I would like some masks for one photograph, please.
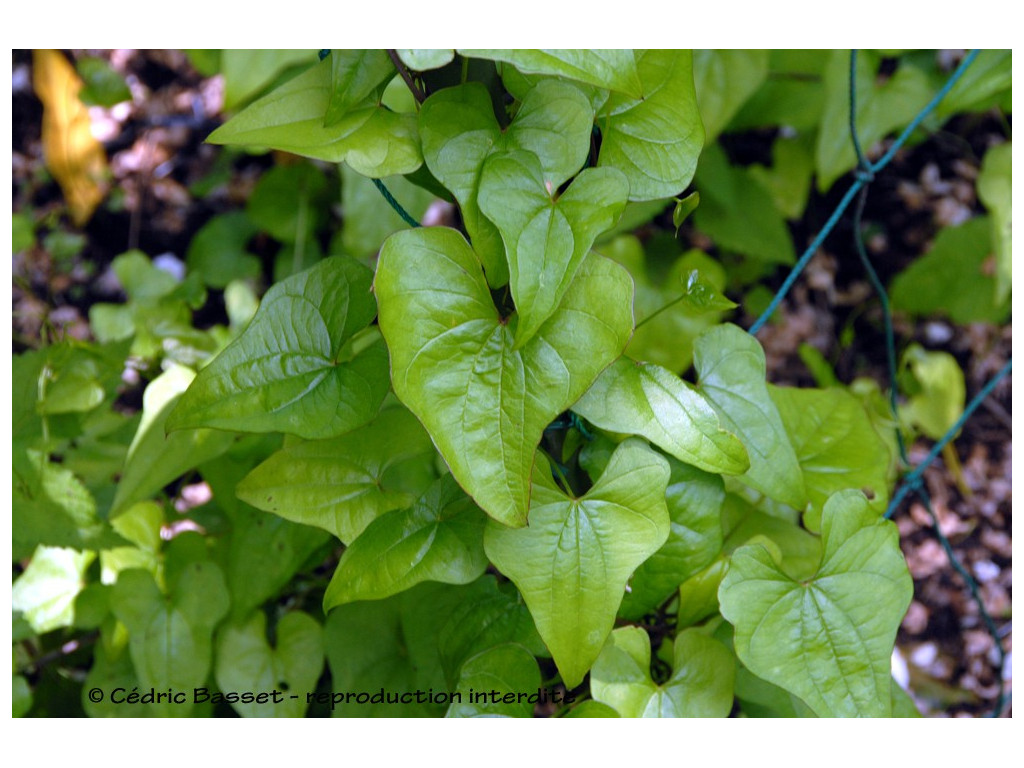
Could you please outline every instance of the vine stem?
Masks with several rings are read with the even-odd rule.
[[[391,59],[403,80],[409,88],[418,104],[422,104],[427,97],[415,82],[409,70],[401,60],[396,49],[386,49],[387,53]]]

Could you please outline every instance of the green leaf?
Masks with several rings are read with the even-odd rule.
[[[386,83],[396,72],[395,66],[384,49],[333,49],[330,54],[331,68],[331,92],[329,106],[324,117],[324,126],[329,127],[338,124],[348,112]]]
[[[240,617],[278,595],[315,551],[330,539],[324,531],[295,523],[240,504],[238,509],[230,514],[232,526],[226,566],[226,576],[232,599],[232,616]],[[215,489],[214,496],[219,498]]]
[[[103,584],[114,584],[120,571],[132,568],[146,569],[158,579],[162,578],[163,567],[160,556],[160,551],[162,547],[161,530],[165,521],[163,506],[153,501],[141,501],[133,504],[112,521],[112,527],[133,546],[111,548],[100,552],[101,580]]]
[[[881,520],[858,491],[846,491],[831,497],[822,514],[822,561],[815,577],[799,582],[782,572],[763,546],[751,545],[737,549],[719,591],[722,614],[735,626],[735,649],[742,663],[756,675],[800,697],[818,716],[889,716],[891,712],[890,658],[898,626],[913,597],[913,583],[899,548],[899,534],[893,522]]]
[[[392,233],[409,226],[384,198],[371,180],[357,173],[347,166],[342,166],[342,212],[344,223],[340,235],[343,252],[363,262],[375,256],[385,238]],[[382,180],[386,187],[407,212],[417,221],[422,221],[430,203],[435,199],[433,194],[417,186],[402,176],[393,176]]]
[[[397,49],[396,52],[403,63],[412,71],[421,72],[441,68],[454,60],[455,53],[454,49]]]
[[[989,217],[982,216],[970,220],[956,227],[948,227],[940,230],[929,251],[896,276],[891,283],[890,294],[893,309],[907,312],[915,316],[944,315],[959,324],[982,322],[1000,325],[1010,316],[1010,302],[996,303],[997,269],[993,259],[992,225]]]
[[[446,713],[445,717],[529,717],[533,715],[534,705],[540,697],[541,676],[535,660],[529,651],[519,645],[509,643],[490,648],[472,657],[464,663],[455,689],[462,701],[453,701]]]
[[[234,109],[269,86],[275,78],[291,67],[316,62],[316,51],[308,49],[226,49],[221,51],[219,67],[224,77],[225,88],[224,105],[226,109]]]
[[[557,189],[583,166],[589,151],[594,112],[585,96],[569,83],[551,80],[540,82],[525,95],[514,119],[503,131],[495,115],[490,96],[482,84],[473,82],[435,92],[421,105],[419,127],[426,165],[434,176],[454,195],[460,206],[463,222],[484,268],[491,287],[498,287],[508,282],[508,265],[498,228],[480,212],[477,200],[484,162],[492,152],[519,149],[533,152],[540,161],[544,182]]]
[[[695,225],[713,239],[718,247],[769,263],[794,264],[796,257],[791,237],[781,213],[775,206],[770,194],[752,174],[750,170],[731,166],[721,146],[716,144],[708,148],[701,157],[695,182],[701,193],[702,204],[694,214]]]
[[[485,534],[485,551],[495,566],[518,586],[568,688],[577,687],[596,658],[612,628],[630,574],[665,542],[669,531],[669,517],[664,498],[669,476],[668,462],[637,439],[629,439],[617,448],[604,472],[595,484],[582,498],[569,498],[554,484],[546,460],[537,460],[528,528],[513,529],[490,520]]]
[[[769,391],[782,419],[801,468],[804,484],[813,514],[806,521],[811,530],[818,530],[817,522],[824,504],[833,493],[850,488],[860,489],[871,499],[870,506],[880,513],[884,512],[889,496],[891,459],[887,443],[877,434],[860,400],[842,389],[802,389],[770,386]]]
[[[772,165],[770,169],[758,164],[751,164],[746,170],[748,176],[769,192],[775,208],[787,219],[794,220],[801,218],[806,207],[811,187],[811,180],[814,169],[813,145],[808,134],[794,137],[779,136],[772,145]]]
[[[208,427],[256,432],[283,431],[309,438],[323,438],[342,434],[368,422],[377,412],[387,392],[387,352],[374,331],[363,331],[376,314],[376,304],[371,289],[372,271],[348,257],[334,257],[278,283],[268,291],[249,327],[200,373],[168,421],[168,429]]]
[[[630,201],[649,200],[673,196],[682,191],[691,181],[704,140],[704,131],[698,109],[693,77],[691,52],[678,50],[650,50],[635,53],[643,95],[634,97],[613,93],[601,110],[598,119],[602,140],[598,166],[613,166],[624,172],[630,184]]]
[[[964,372],[951,354],[940,351],[929,352],[917,344],[912,344],[905,352],[901,361],[901,369],[906,369],[911,379],[906,389],[912,394],[899,412],[901,419],[934,440],[940,440],[964,413],[966,393]]]
[[[699,192],[694,191],[682,199],[677,199],[676,204],[673,210],[673,223],[677,237],[682,225],[689,216],[699,207],[700,201],[700,197]]]
[[[84,104],[91,106],[111,107],[121,102],[131,100],[131,93],[124,79],[108,62],[101,58],[92,56],[85,56],[75,60],[75,67],[83,82],[83,87],[78,96]]]
[[[719,611],[718,589],[727,569],[727,560],[723,557],[719,557],[708,566],[679,585],[679,605],[676,615],[676,626],[681,629],[694,625]]]
[[[457,49],[462,56],[483,58],[510,63],[523,73],[549,75],[567,78],[598,87],[621,92],[635,99],[643,99],[645,92],[633,51],[624,49],[557,49],[537,50],[515,49]]]
[[[475,599],[478,582],[465,587],[423,582],[412,589],[381,601],[348,603],[332,610],[325,623],[325,645],[336,698],[342,697],[330,707],[334,716],[436,717],[443,715],[450,701],[437,650],[438,633],[457,607]]]
[[[161,594],[150,573],[140,570],[129,570],[120,574],[111,597],[111,608],[119,620],[125,624],[129,632],[131,657],[141,685],[148,688],[191,692],[193,688],[205,686],[213,655],[212,635],[214,627],[228,613],[229,595],[220,571],[212,561],[196,561],[183,566],[168,597]],[[193,708],[190,698],[186,703],[158,702],[151,704],[152,711],[159,716],[188,716]]]
[[[498,584],[494,576],[486,575],[473,584],[473,597],[458,604],[441,628],[437,640],[440,659],[448,684],[454,684],[464,661],[485,650],[506,643],[514,643],[526,647],[535,656],[548,656],[547,650],[538,634],[533,620],[521,596],[511,583]]]
[[[561,195],[545,178],[540,162],[531,152],[514,151],[492,154],[484,164],[479,183],[478,202],[483,213],[498,226],[507,253],[511,291],[519,317],[515,348],[521,348],[557,309],[598,235],[612,227],[624,208],[629,188],[624,176],[613,168],[584,169]]]
[[[213,143],[272,148],[330,162],[345,162],[361,174],[375,178],[415,171],[422,163],[415,115],[397,114],[372,101],[364,102],[357,108],[351,109],[336,123],[328,125],[324,123],[333,92],[331,60],[324,60],[255,102],[213,132],[207,140]]]
[[[796,509],[802,509],[806,501],[806,493],[798,459],[765,382],[766,366],[763,349],[755,338],[734,325],[726,324],[708,330],[698,338],[695,345],[694,360],[699,380],[698,388],[716,409],[725,427],[739,437],[748,453],[751,468],[739,479],[751,487]]]
[[[995,249],[997,268],[995,275],[995,304],[1000,305],[1009,297],[1011,289],[1012,257],[1012,190],[1011,186],[1012,152],[1011,142],[1007,142],[990,148],[985,154],[977,181],[977,192],[980,199],[990,213],[992,230],[992,240]]]
[[[698,104],[705,131],[705,143],[710,144],[728,125],[731,119],[750,96],[757,91],[768,75],[769,50],[695,50],[693,54],[693,68]]]
[[[307,709],[306,693],[315,690],[324,664],[324,646],[322,628],[311,616],[298,610],[284,614],[275,626],[276,642],[272,648],[266,637],[266,616],[261,612],[254,612],[246,622],[225,626],[217,636],[215,677],[222,694],[258,694],[279,691],[281,701],[275,702],[270,696],[266,702],[229,702],[241,717],[302,717]]]
[[[388,511],[405,508],[417,498],[403,484],[401,474],[403,466],[432,458],[434,454],[429,437],[413,416],[403,408],[384,408],[373,422],[348,434],[327,440],[296,442],[277,452],[257,467],[238,484],[236,492],[240,499],[258,508],[296,522],[327,530],[350,545],[371,522]]]
[[[815,49],[809,50],[776,49],[769,52],[769,76],[757,91],[743,105],[729,126],[733,130],[745,130],[770,127],[787,126],[799,131],[812,131],[818,127],[824,107],[825,91],[822,81],[822,73],[830,58],[832,51]]]
[[[934,90],[923,71],[903,61],[895,72],[879,85],[878,73],[882,58],[871,51],[860,51],[857,58],[856,77],[856,123],[860,145],[866,153],[890,132],[909,123],[933,96]],[[826,98],[816,151],[819,191],[824,192],[842,175],[856,166],[857,158],[850,138],[849,115],[850,51],[835,50],[823,74]]]
[[[327,195],[327,183],[324,174],[310,163],[304,163],[274,166],[261,177],[246,202],[246,214],[253,224],[284,243],[303,243],[312,238],[326,218],[327,206],[331,201]]]
[[[12,590],[12,609],[22,613],[35,632],[42,634],[58,628],[73,626],[75,599],[84,586],[86,569],[95,558],[94,552],[78,552],[72,549],[38,546],[24,572],[15,580]]]
[[[813,576],[819,566],[821,558],[821,540],[798,524],[798,516],[794,513],[791,518],[780,517],[755,507],[743,498],[731,493],[726,495],[722,511],[722,523],[726,538],[723,548],[723,552],[730,553],[742,546],[756,542],[761,542],[781,558],[780,568],[797,581]]]
[[[28,250],[35,242],[35,225],[31,216],[25,213],[13,213],[11,218],[12,228],[12,253],[17,254]]]
[[[175,365],[150,382],[143,395],[143,416],[130,446],[111,510],[111,517],[116,516],[138,501],[148,499],[188,470],[226,451],[234,441],[234,435],[212,429],[187,429],[172,435],[167,434],[171,413],[195,377],[191,370]]]
[[[483,534],[486,517],[458,485],[451,475],[444,475],[411,508],[389,512],[370,523],[345,551],[326,591],[323,603],[325,612],[338,605],[359,600],[378,600],[403,591],[423,581],[436,581],[454,584],[467,584],[483,574],[488,562],[483,550]]]
[[[31,710],[33,702],[33,697],[31,688],[26,678],[21,675],[14,674],[12,677],[12,687],[11,691],[12,705],[12,717],[23,717]]]
[[[615,718],[620,717],[614,708],[592,699],[586,699],[571,709],[563,716],[569,718]]]
[[[703,395],[692,386],[660,366],[633,361],[626,357],[621,357],[606,369],[572,409],[598,427],[609,431],[643,436],[679,460],[712,472],[723,474],[742,474],[750,467],[745,448],[734,435],[722,428],[718,415]]]
[[[97,516],[96,501],[80,479],[65,467],[49,461],[45,451],[25,450],[17,446],[12,452],[12,542],[13,554],[16,559],[28,558],[38,545],[95,550],[123,545],[125,541]]]
[[[936,109],[936,113],[941,119],[962,112],[983,112],[990,108],[998,97],[1012,88],[1012,51],[1005,49],[980,50],[978,56],[939,104]]]
[[[692,629],[680,633],[674,641],[673,672],[667,681],[660,685],[652,681],[650,671],[651,653],[650,640],[645,630],[639,627],[622,627],[613,631],[594,665],[591,676],[591,689],[594,699],[612,706],[623,717],[727,717],[732,707],[735,661],[727,648],[716,640]]]
[[[677,588],[712,562],[722,548],[723,538],[720,515],[725,494],[721,477],[702,471],[669,458],[671,473],[666,492],[666,502],[670,517],[670,530],[668,538],[661,548],[637,568],[630,580],[630,588],[625,596],[618,615],[636,620],[658,606]]]
[[[514,349],[515,316],[503,319],[497,312],[474,252],[457,232],[442,227],[398,232],[385,242],[379,259],[375,287],[380,304],[379,324],[390,350],[394,391],[427,428],[458,482],[490,516],[513,526],[526,524],[534,456],[545,427],[579,398],[602,370],[620,354],[631,331],[631,282],[622,268],[596,255],[585,261],[561,306],[522,348]]]
[[[691,365],[694,340],[705,330],[720,321],[721,313],[691,300],[690,276],[695,269],[700,275],[698,284],[705,283],[720,292],[726,284],[726,274],[721,265],[699,250],[691,250],[674,262],[664,277],[653,274],[656,267],[647,256],[639,239],[631,235],[619,237],[599,248],[599,252],[625,266],[633,278],[635,289],[634,311],[636,326],[626,352],[629,357],[659,365],[673,372],[681,372]]]
[[[198,272],[207,286],[220,289],[237,279],[256,279],[263,271],[257,257],[248,252],[247,244],[257,231],[256,227],[244,212],[235,211],[214,216],[195,234],[189,245],[186,260],[190,272]]]

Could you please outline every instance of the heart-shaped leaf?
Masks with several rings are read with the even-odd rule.
[[[599,165],[616,167],[625,173],[630,185],[630,201],[649,200],[673,196],[682,191],[691,181],[704,140],[704,130],[698,108],[693,76],[691,51],[677,50],[648,50],[635,53],[643,94],[637,98],[613,93],[597,117],[602,136]]]
[[[595,700],[610,705],[623,717],[727,717],[732,707],[735,666],[735,659],[726,647],[716,640],[693,629],[681,632],[674,640],[673,672],[667,681],[659,685],[652,680],[650,671],[651,651],[649,635],[642,627],[620,627],[613,631],[594,665],[591,676],[591,690]]]
[[[296,442],[277,452],[257,467],[238,484],[236,492],[239,498],[256,507],[293,521],[326,529],[347,544],[353,542],[374,519],[391,510],[404,508],[416,498],[404,485],[400,470],[405,465],[432,459],[434,454],[429,438],[415,418],[404,407],[385,408],[372,423],[338,438],[319,441]]]
[[[769,394],[765,380],[766,366],[763,349],[754,337],[734,325],[725,324],[708,330],[696,340],[694,352],[694,361],[699,379],[699,389],[714,406],[727,429],[739,437],[748,452],[751,467],[740,479],[753,488],[798,510],[803,510],[806,499],[799,463],[776,407]]]
[[[374,178],[413,172],[423,164],[418,140],[415,115],[398,114],[371,100],[364,101],[348,110],[336,123],[324,124],[334,92],[332,77],[332,60],[326,59],[252,104],[212,133],[207,140],[213,143],[273,148],[328,162],[345,162],[361,174]]]
[[[556,196],[558,191],[545,180],[543,170],[536,156],[524,150],[492,154],[485,163],[480,177],[478,203],[482,212],[497,225],[505,245],[510,275],[510,287],[519,317],[516,339],[516,349],[529,341],[560,303],[597,236],[613,226],[624,208],[629,190],[625,177],[615,169],[587,169],[581,172],[563,194]]]
[[[614,432],[641,435],[680,460],[711,472],[722,474],[742,474],[751,466],[745,449],[735,435],[722,428],[718,415],[703,394],[681,379],[658,365],[645,364],[622,357],[606,369],[572,409],[598,427]]]
[[[342,434],[368,422],[377,412],[388,390],[387,351],[373,329],[365,330],[376,313],[376,303],[371,291],[372,271],[349,257],[333,257],[274,285],[267,293],[251,323],[241,335],[201,371],[168,420],[168,430],[192,427],[208,427],[256,432],[286,431],[307,438],[324,438]]]
[[[568,688],[577,686],[597,657],[613,625],[628,579],[634,570],[666,541],[669,530],[669,515],[665,503],[665,490],[670,475],[667,461],[640,440],[632,437],[616,448],[602,476],[582,498],[569,498],[555,485],[545,459],[537,460],[528,528],[515,529],[490,521],[485,532],[485,549],[493,564],[518,586]]]
[[[374,520],[345,551],[326,591],[323,603],[325,612],[338,605],[358,600],[378,600],[405,590],[422,581],[435,581],[454,584],[467,584],[482,575],[488,563],[483,550],[483,533],[486,517],[458,485],[450,474],[441,478],[409,509],[392,511]]]
[[[231,702],[232,707],[243,717],[303,717],[308,705],[305,693],[314,691],[324,665],[324,646],[322,628],[312,617],[299,611],[288,612],[278,621],[275,628],[276,642],[272,648],[266,637],[266,615],[258,610],[245,623],[227,625],[219,632],[216,651],[215,678],[222,692],[243,694],[282,691],[281,700]],[[289,692],[294,692],[298,696],[292,697]]]
[[[752,673],[795,694],[820,716],[889,716],[891,712],[890,658],[897,630],[913,596],[913,583],[899,548],[899,535],[894,523],[880,519],[859,491],[845,491],[829,498],[822,515],[823,554],[816,576],[797,582],[781,570],[765,547],[755,544],[737,549],[719,591],[722,615],[735,626],[735,649],[741,661]]]
[[[115,616],[128,628],[132,661],[142,687],[186,692],[205,684],[213,656],[212,637],[214,627],[228,613],[229,595],[219,568],[210,560],[186,564],[176,580],[168,579],[172,584],[171,595],[165,598],[149,572],[132,568],[121,573],[111,595],[111,607]],[[158,700],[150,705],[158,716],[188,716],[192,709],[191,702],[184,704]]]
[[[460,484],[491,517],[512,526],[526,524],[534,455],[546,425],[578,399],[603,369],[620,354],[630,334],[632,283],[622,267],[594,254],[585,261],[560,307],[524,346],[514,349],[515,315],[503,319],[495,307],[475,254],[458,232],[444,227],[397,232],[384,243],[379,259],[375,287],[380,306],[379,322],[391,355],[392,383],[396,394],[424,424]]]
[[[626,49],[458,49],[461,55],[488,59],[510,63],[523,73],[549,75],[567,78],[598,87],[621,92],[635,99],[643,98],[644,92],[633,51]]]
[[[706,134],[705,141],[710,143],[719,135],[746,100],[761,87],[769,72],[769,50],[710,50],[706,49],[693,51],[694,78],[701,116]]]
[[[589,151],[594,112],[585,96],[570,83],[552,80],[540,82],[526,94],[512,123],[503,130],[499,126],[489,94],[482,84],[470,83],[438,91],[427,99],[420,110],[419,127],[426,165],[431,172],[454,196],[459,203],[463,221],[476,252],[484,266],[488,282],[493,287],[504,285],[509,276],[503,244],[497,227],[480,212],[477,199],[482,168],[485,160],[494,151],[520,149],[533,152],[539,159],[545,181],[555,190],[581,168]]]

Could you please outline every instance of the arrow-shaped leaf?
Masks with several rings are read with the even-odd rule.
[[[823,555],[815,577],[796,582],[779,568],[765,547],[755,544],[737,548],[719,592],[722,615],[734,625],[736,654],[752,673],[798,696],[820,716],[889,716],[891,712],[890,658],[897,630],[913,596],[913,583],[899,548],[899,534],[894,524],[879,518],[859,491],[844,491],[828,499],[822,514]]]
[[[545,459],[538,460],[528,528],[514,529],[490,521],[485,532],[485,551],[496,567],[516,584],[526,601],[542,638],[552,653],[567,688],[578,686],[598,655],[610,632],[630,574],[665,542],[669,531],[669,517],[664,498],[669,475],[668,462],[639,439],[629,439],[616,448],[604,472],[588,493],[579,499],[567,497],[554,483]]]
[[[381,251],[375,286],[380,306],[379,322],[391,355],[394,392],[425,425],[459,483],[491,517],[512,526],[526,524],[534,455],[546,426],[577,399],[624,347],[632,327],[631,309],[632,283],[623,268],[595,254],[585,261],[560,307],[524,346],[514,349],[516,316],[500,317],[475,254],[458,232],[443,228],[405,230],[389,237]]]
[[[255,432],[284,431],[308,438],[324,438],[341,434],[368,422],[377,412],[388,390],[387,352],[374,330],[364,330],[376,314],[376,303],[371,291],[372,271],[349,257],[334,257],[278,283],[268,291],[249,327],[199,374],[167,421],[168,430],[192,427],[208,427]]]
[[[479,205],[484,214],[497,225],[505,245],[510,275],[510,288],[520,318],[515,341],[517,348],[530,340],[544,321],[555,311],[598,235],[612,227],[624,208],[629,191],[625,177],[615,169],[586,169],[577,176],[564,194],[557,196],[557,189],[546,180],[539,160],[530,152],[493,153],[484,164],[479,186]]]

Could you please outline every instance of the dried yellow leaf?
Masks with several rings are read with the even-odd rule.
[[[105,180],[107,176],[107,160],[102,146],[91,133],[91,122],[88,110],[78,97],[83,84],[74,69],[63,55],[57,50],[35,50],[33,54],[34,88],[43,105],[42,140],[46,165],[62,189],[74,223],[79,226],[87,222],[104,195]]]

